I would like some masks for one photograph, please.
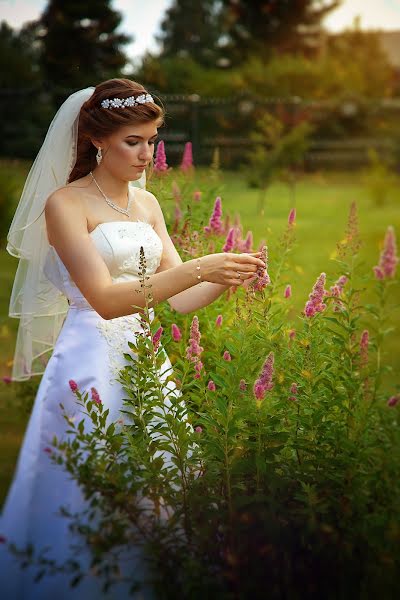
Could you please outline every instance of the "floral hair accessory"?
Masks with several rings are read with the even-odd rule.
[[[101,103],[101,107],[106,109],[130,107],[149,102],[154,102],[153,98],[149,93],[145,93],[136,97],[132,96],[124,99],[118,98],[108,99],[104,99]]]

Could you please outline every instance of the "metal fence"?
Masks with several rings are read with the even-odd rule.
[[[248,137],[258,117],[266,111],[276,114],[290,127],[304,118],[310,121],[317,127],[305,158],[305,166],[310,169],[324,167],[352,168],[366,164],[368,157],[368,149],[373,148],[385,160],[395,156],[399,148],[400,126],[400,99],[376,99],[355,98],[338,101],[319,101],[302,99],[298,97],[262,97],[245,93],[226,98],[202,97],[196,94],[188,95],[164,94],[149,90],[162,99],[166,112],[166,125],[159,132],[166,145],[168,164],[175,165],[180,161],[185,143],[192,140],[194,160],[198,164],[210,164],[215,147],[220,149],[221,166],[232,167],[244,162],[253,142]],[[0,111],[3,117],[0,122],[0,140],[3,140],[0,155],[9,158],[33,158],[42,142],[55,109],[51,104],[51,97],[48,90],[2,89],[0,93]],[[27,116],[26,98],[35,98],[35,112],[33,116]],[[65,89],[61,94],[65,98],[74,91]]]

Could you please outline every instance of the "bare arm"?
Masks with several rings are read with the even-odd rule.
[[[140,281],[114,283],[105,263],[88,233],[86,217],[73,190],[63,189],[55,192],[47,199],[45,211],[46,224],[56,251],[76,285],[92,307],[105,319],[109,319],[138,312],[139,309],[132,310],[133,305],[144,308],[145,298]],[[237,285],[241,282],[235,276],[237,268],[252,275],[262,261],[250,255],[242,254],[234,255],[227,253],[226,255],[215,254],[202,257],[201,270],[202,278],[215,284],[224,286]],[[152,301],[147,304],[153,306],[194,286],[198,283],[196,270],[197,260],[190,260],[151,275],[145,284],[151,285]]]

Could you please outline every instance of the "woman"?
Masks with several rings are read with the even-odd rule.
[[[110,422],[118,419],[124,393],[116,377],[124,362],[123,352],[129,352],[128,342],[140,329],[140,308],[146,306],[139,275],[139,250],[143,247],[152,295],[151,308],[166,299],[177,312],[188,313],[211,303],[228,288],[246,283],[264,263],[257,254],[218,253],[183,262],[169,237],[160,205],[154,195],[129,183],[141,179],[152,160],[158,127],[163,123],[163,112],[143,86],[129,79],[113,79],[70,95],[54,117],[43,145],[31,169],[9,232],[7,250],[20,259],[10,303],[10,315],[21,319],[13,368],[13,379],[25,379],[43,373],[11,486],[0,522],[0,535],[22,549],[30,542],[38,549],[48,546],[50,557],[61,563],[70,557],[70,548],[74,541],[66,519],[56,514],[61,504],[74,513],[84,509],[84,500],[78,485],[60,468],[51,462],[48,453],[54,435],[61,440],[67,428],[58,403],[73,417],[80,413],[68,381],[73,380],[84,390],[95,388],[109,414]],[[127,597],[127,589],[112,590],[109,597],[101,592],[100,583],[92,573],[77,588],[69,588],[69,575],[46,576],[37,583],[33,583],[34,569],[21,570],[4,545],[0,557],[0,588],[4,599],[90,598]],[[89,561],[88,554],[81,553],[79,559]],[[152,597],[148,587],[141,597]],[[168,358],[162,372],[171,367]]]

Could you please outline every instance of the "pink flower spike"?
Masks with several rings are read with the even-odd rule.
[[[53,453],[52,452],[52,449],[48,447],[45,447],[43,451],[49,454]]]
[[[399,259],[397,255],[396,237],[393,226],[388,226],[385,236],[383,249],[380,255],[379,265],[373,268],[377,279],[394,278]]]
[[[242,391],[246,391],[247,387],[247,384],[245,380],[243,379],[241,379],[239,383],[239,389]]]
[[[223,355],[223,359],[228,362],[232,360],[232,358],[230,354],[227,350],[225,350]]]
[[[392,396],[388,399],[387,404],[390,407],[395,407],[400,401],[400,395],[396,395]]]
[[[255,396],[257,400],[263,400],[267,391],[270,391],[273,387],[272,379],[274,370],[273,368],[274,362],[274,353],[271,351],[268,355],[264,363],[258,378],[255,382],[253,387],[253,391]]]
[[[160,326],[154,335],[152,340],[154,349],[156,351],[158,348],[160,341],[161,336],[163,331],[163,327],[161,326]]]
[[[211,391],[216,391],[216,387],[214,381],[212,380],[210,380],[207,385],[208,390]]]
[[[101,400],[99,395],[95,387],[91,387],[91,399],[97,404],[101,404]]]
[[[217,326],[215,327],[221,327],[223,319],[223,316],[220,314],[219,314],[216,319],[215,325]]]
[[[292,285],[288,284],[285,289],[284,293],[284,297],[287,298],[291,297],[292,293],[291,290],[291,286]]]
[[[9,376],[3,376],[2,379],[3,382],[7,384],[13,383],[12,382],[12,378]]]
[[[199,202],[201,200],[202,192],[198,190],[196,190],[193,195],[193,199],[195,202]]]
[[[193,143],[189,142],[188,141],[185,145],[184,150],[182,161],[180,167],[182,171],[187,171],[193,168],[192,144]]]
[[[165,148],[163,139],[162,140],[158,142],[157,147],[155,160],[154,169],[157,172],[164,172],[168,170],[168,166],[166,160]]]
[[[289,329],[289,339],[292,340],[294,339],[296,335],[296,331],[295,329],[291,329],[290,331]]]
[[[195,432],[199,434],[201,434],[203,430],[201,426],[196,426],[194,429]]]
[[[253,244],[253,236],[252,231],[248,231],[246,237],[244,244],[243,251],[246,253],[250,253],[252,252]]]
[[[70,389],[74,392],[76,392],[78,390],[78,386],[76,382],[75,381],[71,379],[70,381],[69,379],[69,383]]]
[[[367,329],[365,329],[362,333],[360,341],[360,357],[361,367],[365,367],[367,365],[368,361],[368,355],[369,337],[369,333]]]
[[[235,228],[231,227],[226,238],[225,243],[222,249],[222,252],[232,252],[232,251],[235,246]]]
[[[323,299],[326,291],[324,287],[326,279],[326,273],[321,273],[313,287],[312,291],[309,295],[309,299],[306,304],[304,309],[304,313],[306,317],[313,317],[317,312],[321,312],[326,309],[326,304],[323,303]]]
[[[290,392],[291,394],[296,395],[298,394],[298,388],[296,383],[292,383],[290,388]]]
[[[295,223],[296,213],[296,209],[294,208],[292,208],[289,213],[288,220],[288,225],[291,226]]]
[[[215,201],[213,211],[208,224],[204,229],[207,233],[212,233],[219,234],[223,232],[223,225],[221,220],[222,214],[222,205],[221,196],[217,196]]]
[[[172,333],[172,337],[175,342],[177,342],[181,340],[182,336],[182,334],[178,326],[174,323],[171,327]]]

